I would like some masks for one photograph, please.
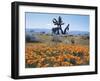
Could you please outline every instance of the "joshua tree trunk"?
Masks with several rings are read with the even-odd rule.
[[[57,34],[58,36],[60,34],[58,29]]]
[[[61,26],[60,24],[60,28],[62,35],[63,33],[63,31]]]

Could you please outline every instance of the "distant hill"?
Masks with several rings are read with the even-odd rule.
[[[34,34],[39,33],[46,33],[47,34],[52,32],[51,29],[26,29],[26,33],[36,33]],[[69,31],[69,33],[67,34],[72,35],[89,35],[89,32],[87,31]]]
[[[69,35],[89,35],[89,32],[85,31],[69,31]]]
[[[39,33],[43,32],[47,33],[51,33],[51,29],[26,29],[26,32],[30,32]]]

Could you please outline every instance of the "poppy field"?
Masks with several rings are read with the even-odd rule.
[[[71,45],[60,43],[56,45],[49,45],[45,43],[27,43],[25,49],[25,67],[28,68],[34,68],[49,67],[54,67],[69,66],[74,66],[85,65],[89,65],[89,56],[90,58],[89,51],[89,46],[87,45]]]

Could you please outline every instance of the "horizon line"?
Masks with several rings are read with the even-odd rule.
[[[43,28],[24,28],[27,29],[41,29]],[[83,30],[68,30],[71,31],[81,31]],[[43,29],[52,30],[51,29],[47,28],[46,28]],[[88,31],[83,31],[85,32],[90,32]]]

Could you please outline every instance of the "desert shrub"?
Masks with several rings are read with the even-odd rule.
[[[74,44],[75,44],[75,40],[73,39],[71,39],[71,43]]]
[[[27,41],[25,42],[30,42],[30,36],[26,36],[25,40]]]
[[[82,40],[83,38],[84,40],[89,39],[89,36],[82,36]]]
[[[68,35],[71,37],[73,37],[73,35]]]
[[[89,39],[89,36],[85,36],[85,39]]]
[[[61,37],[58,35],[54,35],[52,39],[53,42],[62,42]]]
[[[70,40],[66,39],[63,41],[63,43],[68,44],[70,44]]]
[[[34,35],[26,35],[25,38],[26,42],[41,42],[41,40],[39,38]]]

